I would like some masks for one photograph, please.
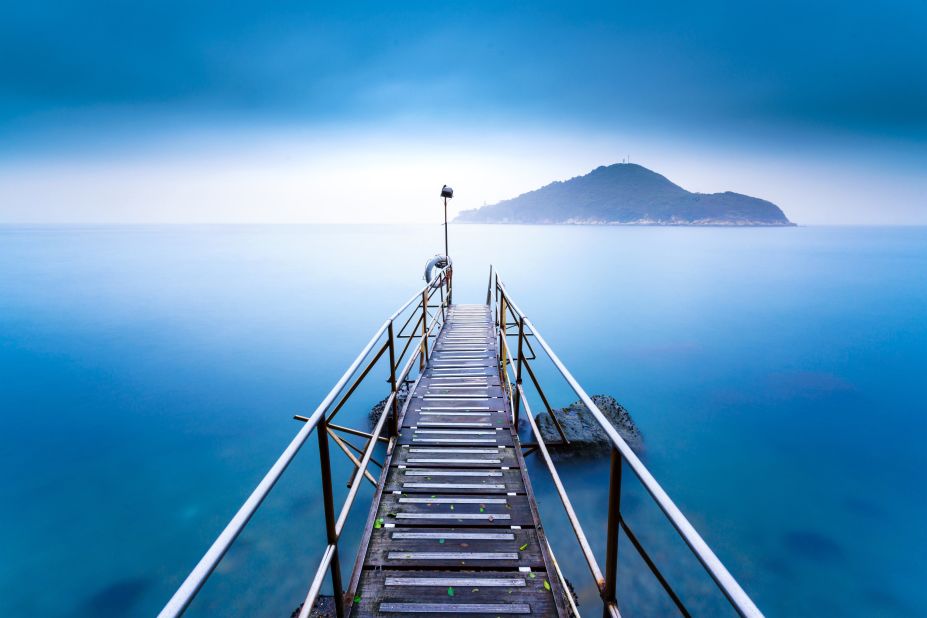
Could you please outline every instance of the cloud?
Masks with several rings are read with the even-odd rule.
[[[0,23],[0,130],[53,121],[55,113],[81,111],[100,122],[94,111],[125,107],[153,117],[180,115],[207,122],[218,114],[241,119],[320,121],[394,118],[422,114],[434,117],[470,117],[483,114],[622,128],[634,123],[736,132],[758,127],[798,127],[927,138],[927,5],[911,0],[884,7],[868,4],[784,2],[768,5],[721,2],[656,4],[648,3],[470,3],[452,6],[421,2],[394,4],[219,3],[171,0],[143,3],[55,1],[11,5]]]
[[[202,0],[120,3],[92,0],[42,0],[8,6],[0,25],[0,221],[383,220],[379,210],[343,184],[375,189],[380,202],[415,221],[416,186],[451,181],[461,190],[458,207],[505,198],[631,156],[691,190],[710,192],[729,189],[773,200],[801,223],[926,223],[927,197],[922,171],[927,153],[927,4],[908,0],[885,7],[868,4],[782,2],[767,6],[753,3],[489,3],[215,3]],[[466,197],[467,182],[480,196]]]

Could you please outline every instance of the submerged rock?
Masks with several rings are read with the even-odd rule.
[[[310,614],[310,618],[335,618],[336,614],[335,610],[334,597],[330,595],[320,595],[317,599]],[[291,618],[298,618],[300,612],[304,604],[300,604],[291,614]]]
[[[561,436],[547,411],[537,414],[536,419],[539,430],[551,453],[575,455],[592,454],[599,455],[609,450],[610,444],[607,435],[588,409],[581,401],[577,401],[564,408],[555,409],[554,414],[570,444],[556,445],[552,443],[561,442]],[[627,410],[612,397],[607,395],[592,395],[592,400],[632,449],[639,454],[643,451],[643,440],[640,432]]]
[[[368,415],[368,421],[371,428],[376,424],[385,405],[389,397],[387,396],[372,407]],[[405,400],[408,396],[409,392],[409,382],[404,382],[399,385],[398,394],[398,406],[400,410],[404,404]]]

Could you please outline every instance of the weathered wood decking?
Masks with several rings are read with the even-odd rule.
[[[490,309],[484,305],[452,305],[422,378],[417,382],[401,420],[398,443],[387,460],[371,513],[367,534],[362,541],[350,588],[351,616],[430,614],[481,616],[523,615],[564,616],[561,588],[540,523],[517,436],[511,425],[511,411],[499,380],[497,343]]]

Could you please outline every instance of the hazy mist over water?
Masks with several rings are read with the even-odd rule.
[[[923,483],[927,353],[927,228],[820,228],[754,229],[611,227],[450,226],[457,302],[483,302],[490,263],[496,264],[510,291],[590,394],[612,394],[629,409],[644,436],[645,463],[757,603],[770,616],[914,616],[927,614],[923,577],[927,569],[927,492]],[[9,227],[0,227],[0,502],[0,614],[11,616],[152,616],[168,598],[299,428],[291,414],[311,412],[384,318],[420,286],[424,260],[443,249],[439,226],[247,226]],[[323,548],[315,443],[311,440],[205,588],[189,614],[288,615],[302,600]],[[627,472],[623,504],[628,520],[696,614],[715,614],[725,602]],[[584,613],[597,611],[593,589],[544,470],[532,462],[532,479],[555,552],[580,594]],[[560,470],[594,546],[603,546],[607,462],[571,463]],[[628,545],[621,545],[621,606],[638,615],[665,615],[666,604]],[[346,529],[343,566],[348,571],[371,492],[365,486]],[[372,381],[343,415],[344,424],[363,425],[369,407],[387,393]],[[547,367],[539,367],[555,405],[576,400]],[[340,503],[350,463],[336,456],[335,490]]]

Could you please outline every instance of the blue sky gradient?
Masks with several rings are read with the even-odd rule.
[[[166,2],[38,2],[9,5],[0,26],[0,194],[8,193],[1,220],[42,220],[47,195],[15,179],[25,167],[42,174],[73,173],[75,194],[102,208],[103,195],[83,194],[76,169],[92,160],[124,164],[127,156],[154,169],[182,158],[188,172],[229,153],[240,152],[238,171],[248,170],[248,155],[268,160],[253,141],[269,141],[292,162],[295,153],[356,149],[404,152],[398,160],[416,166],[415,150],[440,143],[420,158],[445,157],[450,183],[463,158],[479,157],[481,143],[517,143],[498,172],[537,164],[532,155],[540,144],[557,163],[538,170],[538,182],[568,177],[628,156],[696,190],[739,190],[775,200],[799,222],[927,222],[923,173],[927,146],[927,4],[917,1],[883,3],[787,2],[550,3],[546,2],[262,3]],[[494,201],[531,189],[499,180],[483,199]],[[106,208],[90,213],[75,200],[73,220],[106,219]],[[161,220],[150,204],[132,210],[139,220]],[[774,169],[765,183],[734,168]],[[295,219],[314,220],[324,205],[317,203]],[[848,176],[865,185],[841,193],[841,179]],[[769,196],[768,188],[791,181],[795,190]],[[218,213],[202,212],[191,220],[212,220]],[[109,206],[124,214],[132,200]],[[276,220],[269,209],[250,218]],[[159,184],[187,181],[167,174]],[[312,188],[303,186],[303,198],[313,202]],[[818,187],[836,186],[833,195],[821,193]],[[358,178],[376,179],[358,166]],[[371,218],[359,210],[347,220]],[[376,135],[376,144],[364,143],[363,135]],[[430,187],[444,178],[422,178]],[[338,164],[353,166],[349,153]],[[160,178],[148,175],[154,189]]]

